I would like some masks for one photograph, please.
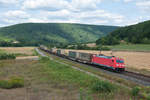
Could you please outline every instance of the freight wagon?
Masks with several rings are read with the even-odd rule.
[[[72,60],[77,60],[78,54],[78,52],[73,51],[69,51],[68,58]]]
[[[60,49],[59,48],[56,52],[57,55],[62,57],[66,57],[67,55],[68,54],[64,51],[66,50]]]
[[[87,53],[83,53],[79,52],[79,55],[77,59],[82,62],[85,63],[91,63],[91,61],[93,54]]]

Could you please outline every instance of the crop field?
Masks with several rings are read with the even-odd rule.
[[[34,47],[0,47],[0,51],[2,52],[11,53],[17,54],[15,53],[28,55],[33,55]]]

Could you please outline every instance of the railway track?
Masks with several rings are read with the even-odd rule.
[[[137,73],[129,71],[126,71],[122,74],[132,77],[145,81],[150,82],[150,76],[139,73]]]
[[[126,71],[122,73],[116,73],[112,71],[104,70],[106,69],[99,68],[99,66],[85,64],[78,62],[67,59],[56,55],[52,54],[48,52],[46,52],[54,56],[59,57],[59,58],[73,63],[83,65],[81,66],[89,67],[93,68],[93,69],[101,71],[107,74],[112,75],[125,79],[133,82],[140,85],[146,86],[150,86],[150,76],[144,75],[142,74],[129,71]]]

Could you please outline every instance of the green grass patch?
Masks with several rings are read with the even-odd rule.
[[[9,80],[0,80],[0,88],[6,89],[19,88],[24,86],[24,79],[16,77],[14,77]]]
[[[39,56],[38,52],[34,49],[34,50],[31,51],[33,52],[32,56]]]
[[[53,80],[61,82],[67,82],[67,83],[76,85],[83,88],[86,88],[94,92],[108,92],[108,93],[113,91],[116,90],[117,90],[116,85],[108,82],[106,81],[100,80],[95,77],[89,75],[74,69],[69,66],[61,64],[58,63],[46,57],[42,57],[40,61],[42,62],[40,63],[45,63],[46,67],[45,66],[45,71],[49,72],[49,74]]]
[[[108,92],[106,93],[110,92],[109,93],[114,91],[116,87],[110,83],[106,81],[98,81],[94,83],[93,82],[92,89],[94,92]]]
[[[13,54],[17,57],[27,56],[29,56],[31,55],[20,53],[15,53]]]
[[[141,89],[140,87],[134,87],[131,92],[132,95],[134,96],[138,96]]]
[[[121,44],[121,45],[107,46],[108,47],[112,49],[113,50],[121,50],[134,51],[150,51],[150,45],[148,44]]]

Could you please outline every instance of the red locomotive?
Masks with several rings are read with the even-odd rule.
[[[97,55],[93,55],[91,61],[92,64],[103,66],[109,68],[110,68],[117,71],[124,71],[125,69],[125,67],[124,60],[120,58],[112,56]]]

